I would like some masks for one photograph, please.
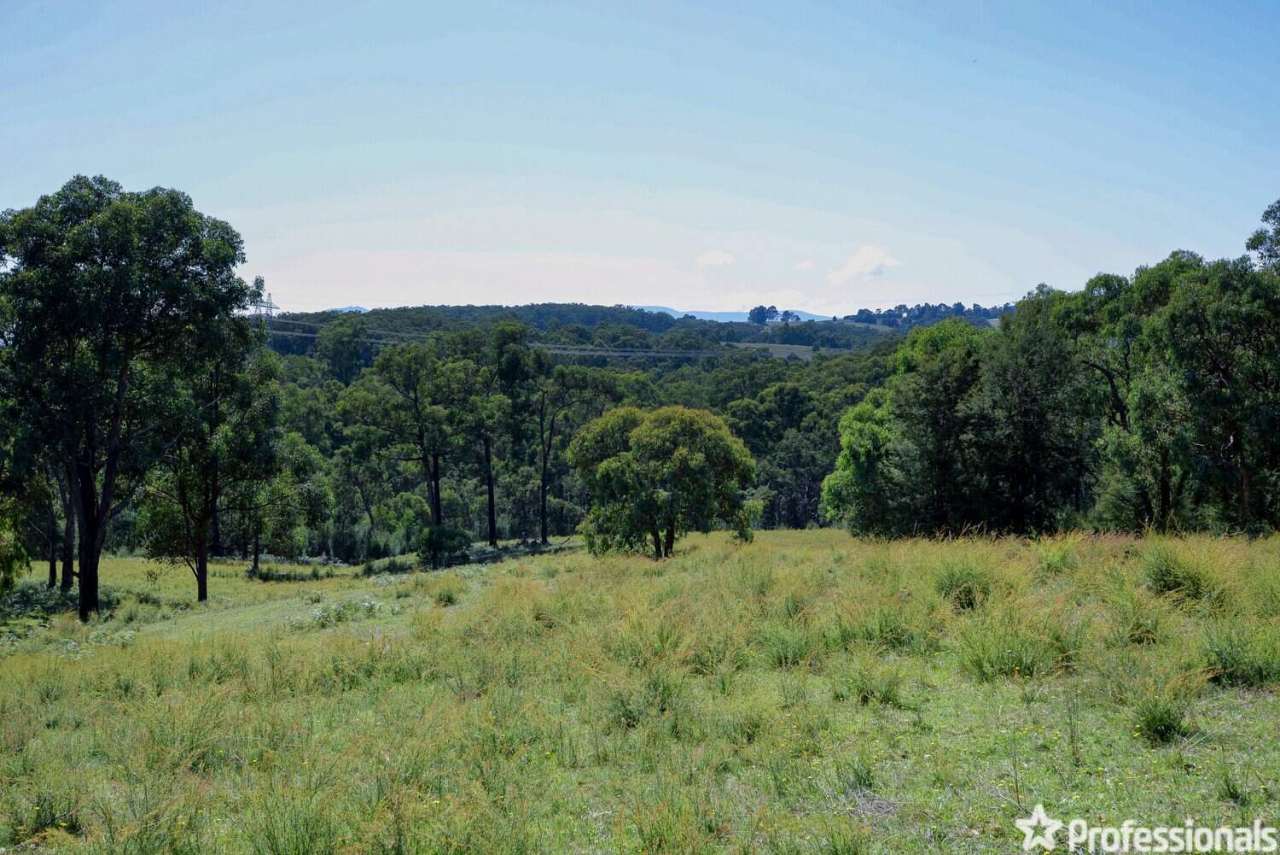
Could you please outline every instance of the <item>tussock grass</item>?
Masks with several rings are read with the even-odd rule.
[[[23,587],[0,618],[0,845],[60,851],[163,852],[1008,852],[1021,840],[1011,821],[1037,800],[1050,810],[1178,824],[1184,815],[1229,823],[1275,802],[1267,783],[1279,779],[1280,540],[1064,538],[859,541],[834,531],[760,533],[750,545],[718,535],[690,537],[673,560],[548,554],[436,573],[346,569],[313,580],[307,568],[276,567],[276,584],[246,579],[239,563],[215,566],[211,603],[196,607],[190,577],[128,558],[107,561],[110,613],[86,626],[74,621],[59,598]]]

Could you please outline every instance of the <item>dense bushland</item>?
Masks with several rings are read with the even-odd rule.
[[[1247,242],[1255,255],[1211,262],[1183,250],[1128,277],[1098,274],[1079,293],[1037,288],[993,331],[950,320],[911,332],[894,353],[891,376],[842,417],[840,459],[824,486],[824,511],[857,532],[894,535],[974,531],[1043,532],[1065,529],[1265,532],[1280,524],[1280,267],[1274,262],[1280,218],[1274,205],[1265,215],[1269,226]]]

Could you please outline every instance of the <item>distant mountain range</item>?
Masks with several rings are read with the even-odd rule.
[[[636,306],[636,308],[652,312],[663,313],[677,318],[689,315],[701,320],[705,320],[721,322],[748,322],[748,312],[683,311],[663,306]],[[803,321],[815,320],[813,321],[831,320],[831,316],[819,315],[803,311],[791,310],[793,314]]]

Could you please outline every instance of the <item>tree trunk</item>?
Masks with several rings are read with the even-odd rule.
[[[670,557],[673,553],[676,530],[674,521],[669,522],[665,534],[665,538],[663,552],[665,557]]]
[[[99,516],[99,505],[94,476],[88,466],[77,466],[76,485],[79,500],[77,510],[79,517],[79,618],[85,622],[95,613],[100,611],[99,592],[99,563],[104,535],[103,528],[106,521]]]
[[[651,533],[652,540],[654,548],[654,561],[661,560],[663,556],[662,551],[662,542],[661,535],[657,527],[655,526]]]
[[[1159,456],[1159,473],[1157,523],[1158,530],[1164,531],[1169,528],[1172,511],[1172,489],[1170,471],[1169,452],[1167,447],[1162,447]]]
[[[540,479],[539,499],[540,515],[540,543],[544,545],[549,544],[548,512],[547,509],[548,489],[547,480],[545,472]]]
[[[58,582],[57,569],[58,549],[56,525],[56,516],[50,503],[48,514],[47,536],[48,558],[48,574],[47,587],[51,589],[55,588]]]
[[[255,525],[252,544],[252,563],[251,567],[253,575],[257,576],[260,571],[260,555],[261,551],[260,544],[260,525]]]
[[[98,592],[99,572],[99,553],[96,548],[93,526],[82,526],[80,538],[80,555],[78,575],[79,617],[81,621],[88,621],[92,615],[100,610]]]
[[[487,498],[487,510],[488,540],[491,547],[496,548],[498,544],[496,521],[495,487],[492,458],[492,439],[486,436],[483,442],[484,464]]]
[[[356,488],[365,514],[368,521],[368,526],[362,540],[362,558],[366,560],[370,558],[371,543],[375,522],[373,507],[369,500],[365,486],[360,482],[356,480]]]
[[[62,545],[62,560],[60,588],[63,592],[69,592],[74,585],[75,572],[74,568],[76,541],[76,515],[74,509],[68,505],[64,522]]]
[[[214,556],[222,556],[224,551],[222,540],[220,521],[220,513],[216,503],[212,506],[211,529],[211,535],[210,554]]]
[[[209,546],[202,540],[196,544],[196,565],[195,572],[197,584],[197,602],[206,602],[208,598],[208,562]]]
[[[1238,466],[1240,473],[1240,511],[1242,527],[1247,530],[1252,524],[1251,473],[1242,453],[1240,454]]]
[[[439,453],[432,453],[430,461],[429,475],[431,483],[431,509],[433,525],[440,526],[443,522],[441,488],[441,474],[440,469],[441,465]]]

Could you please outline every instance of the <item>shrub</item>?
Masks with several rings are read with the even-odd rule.
[[[416,569],[415,563],[410,560],[396,557],[392,557],[379,562],[371,560],[365,563],[362,568],[362,575],[369,576],[384,574],[401,574],[408,573]]]
[[[943,564],[935,582],[936,591],[958,611],[974,610],[980,606],[989,598],[991,591],[991,580],[986,572],[966,562],[956,562],[948,561]]]
[[[464,559],[471,542],[469,534],[455,527],[441,525],[439,526],[428,526],[423,529],[417,544],[417,551],[421,561],[433,568],[438,568]]]

